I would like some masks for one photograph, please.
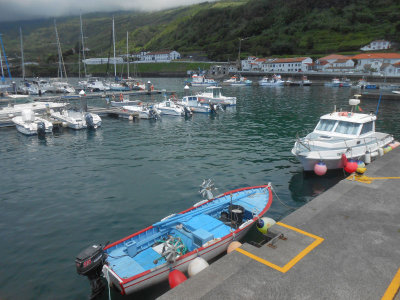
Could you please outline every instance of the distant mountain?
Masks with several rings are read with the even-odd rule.
[[[398,0],[289,0],[283,1],[269,0],[229,0],[200,4],[150,13],[142,12],[114,12],[118,55],[126,52],[126,32],[129,31],[130,51],[174,49],[184,54],[194,51],[204,51],[211,60],[237,60],[240,38],[241,42],[241,56],[254,55],[262,56],[279,55],[307,55],[316,56],[334,52],[357,52],[360,47],[375,39],[387,39],[393,42],[400,43],[400,4]],[[15,58],[20,56],[19,41],[19,27],[22,27],[26,60],[53,63],[57,61],[53,19],[0,23],[0,28],[8,57]],[[94,13],[83,15],[85,42],[90,51],[88,57],[107,57],[111,49],[111,13]],[[77,62],[77,55],[73,49],[79,49],[80,31],[79,17],[57,18],[57,26],[66,62]]]

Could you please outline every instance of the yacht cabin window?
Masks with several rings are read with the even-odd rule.
[[[368,122],[364,124],[363,123],[363,127],[360,134],[361,135],[368,133],[372,131],[373,131],[373,123],[375,122],[371,121],[369,122]]]
[[[326,131],[329,132],[333,129],[336,122],[336,120],[329,120],[321,119],[316,128],[316,130],[322,131]]]
[[[358,132],[362,124],[349,122],[343,121],[339,121],[337,126],[335,130],[336,133],[338,133],[350,135],[356,135]]]

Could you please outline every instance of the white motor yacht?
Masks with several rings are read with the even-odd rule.
[[[21,116],[17,116],[11,119],[15,125],[18,131],[26,135],[43,135],[47,133],[52,133],[53,127],[52,123],[49,121],[40,117],[36,116],[32,110],[23,110]]]
[[[206,91],[197,95],[200,102],[202,103],[215,104],[219,105],[217,104],[228,106],[235,106],[236,104],[236,97],[230,97],[222,95],[222,91],[221,87],[211,86],[206,88]]]
[[[291,152],[299,159],[305,171],[312,171],[317,163],[322,162],[325,164],[328,170],[344,168],[343,154],[346,159],[364,160],[366,156],[371,157],[376,157],[380,151],[382,154],[383,147],[393,142],[393,136],[389,134],[377,132],[375,130],[376,115],[372,114],[357,113],[352,110],[360,103],[360,99],[350,99],[349,103],[352,107],[351,111],[334,111],[321,117],[313,132],[302,138],[298,138]]]
[[[172,100],[165,100],[153,106],[160,111],[162,116],[163,115],[180,116],[184,116],[185,114],[185,109],[183,106],[175,104]],[[187,112],[190,113],[189,109]]]
[[[281,75],[273,75],[273,76],[270,80],[268,77],[264,77],[258,82],[260,86],[283,86],[285,82],[281,79]]]
[[[185,107],[189,108],[190,111],[194,113],[210,113],[212,112],[212,108],[209,104],[205,103],[204,104],[200,102],[198,96],[184,96],[181,101],[177,101],[177,105],[181,105]]]

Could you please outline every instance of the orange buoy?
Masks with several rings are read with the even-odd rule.
[[[235,249],[240,247],[242,244],[238,241],[234,241],[230,243],[227,249],[227,252],[228,254],[235,250]]]
[[[175,269],[170,272],[168,277],[169,281],[169,284],[171,289],[177,286],[186,280],[187,280],[187,277],[180,271],[176,269]]]

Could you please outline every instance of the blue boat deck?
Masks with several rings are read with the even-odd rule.
[[[149,229],[120,243],[106,250],[108,256],[107,260],[110,266],[116,274],[122,278],[129,278],[163,264],[167,261],[162,257],[162,253],[165,241],[169,238],[178,238],[184,246],[183,254],[194,250],[201,247],[206,243],[212,240],[222,238],[235,230],[239,224],[233,223],[222,217],[221,213],[227,215],[229,210],[229,205],[242,206],[245,210],[243,214],[243,222],[253,218],[253,214],[258,213],[263,210],[269,200],[268,196],[266,197],[267,190],[263,188],[252,190],[246,190],[237,192],[232,195],[225,195],[185,213],[172,216],[155,224]]]

